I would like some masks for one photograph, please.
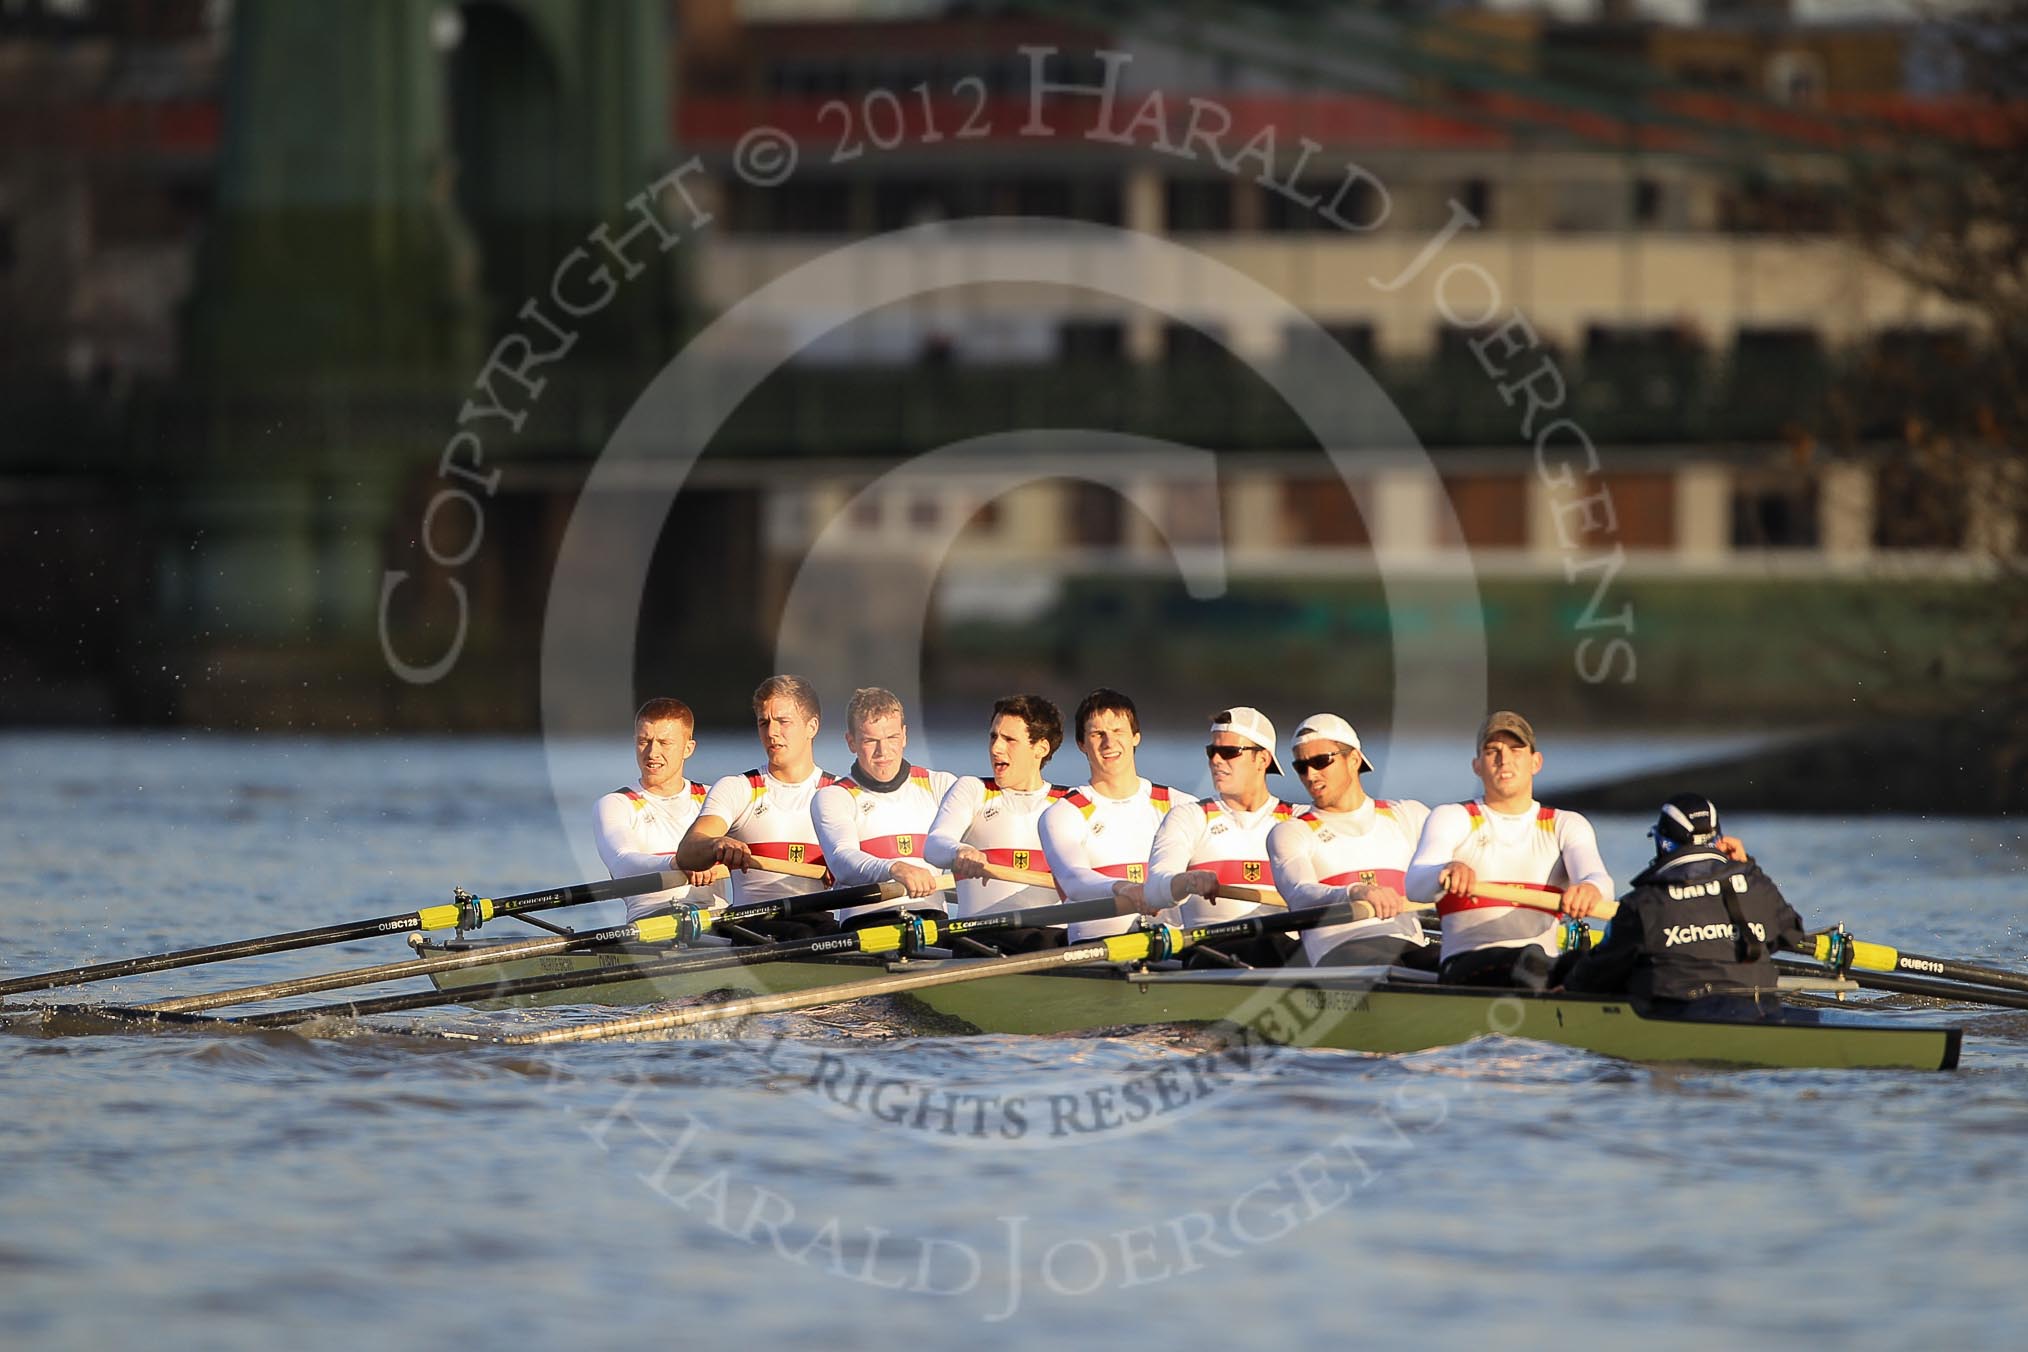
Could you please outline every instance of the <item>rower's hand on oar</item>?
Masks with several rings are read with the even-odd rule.
[[[722,865],[715,864],[708,869],[688,871],[687,876],[691,885],[698,887],[708,887],[728,876],[728,870]]]
[[[1172,898],[1159,904],[1164,906],[1182,901],[1190,896],[1212,897],[1217,893],[1220,883],[1218,875],[1213,870],[1197,869],[1174,875],[1171,887]]]
[[[1739,838],[1721,835],[1713,843],[1713,847],[1730,859],[1735,862],[1746,862],[1748,858],[1745,846]]]
[[[890,875],[905,888],[907,896],[913,899],[923,899],[934,895],[939,891],[937,875],[929,869],[897,859],[890,867]]]
[[[1593,914],[1605,900],[1595,885],[1587,883],[1580,883],[1566,890],[1562,895],[1562,911],[1573,918],[1583,918]]]
[[[728,835],[717,837],[713,844],[713,856],[715,863],[733,871],[744,871],[752,867],[753,857],[746,843]]]
[[[1140,882],[1122,880],[1112,884],[1112,893],[1120,915],[1143,914],[1150,915],[1158,913],[1161,907],[1148,901],[1145,895],[1145,885]]]
[[[1475,870],[1468,864],[1454,860],[1440,871],[1438,878],[1439,884],[1446,892],[1459,896],[1467,896],[1471,894],[1477,882]]]
[[[951,872],[954,878],[962,880],[967,879],[979,880],[987,877],[985,869],[989,861],[982,852],[973,847],[960,845],[957,849],[951,868]]]
[[[1375,882],[1347,889],[1347,901],[1352,902],[1364,902],[1371,910],[1373,918],[1392,918],[1398,916],[1409,903],[1405,896],[1390,886]]]

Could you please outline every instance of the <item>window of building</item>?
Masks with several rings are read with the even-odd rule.
[[[1547,217],[1550,228],[1558,231],[1577,232],[1616,230],[1623,227],[1624,191],[1618,183],[1601,179],[1559,181],[1551,186],[1548,195]]]
[[[1969,506],[1965,483],[1909,456],[1898,457],[1879,468],[1876,487],[1875,546],[1882,549],[1959,550],[1964,544]]]
[[[845,233],[850,226],[851,186],[843,180],[797,175],[776,188],[759,189],[732,177],[723,184],[723,212],[726,230],[739,233]]]
[[[891,231],[977,213],[971,200],[977,185],[973,181],[944,178],[883,178],[873,185],[873,207],[875,228],[880,231]]]
[[[1605,476],[1599,487],[1610,495],[1612,507],[1612,526],[1591,532],[1592,543],[1616,542],[1628,550],[1666,551],[1675,547],[1675,501],[1676,479],[1672,473],[1616,473]]]
[[[1203,327],[1172,320],[1164,325],[1163,359],[1170,364],[1189,364],[1224,360],[1229,355],[1220,326],[1213,324]]]
[[[1838,228],[1841,212],[1837,191],[1829,186],[1799,183],[1775,184],[1760,179],[1740,184],[1722,194],[1719,200],[1719,223],[1723,230],[1742,233],[1829,234]]]
[[[1119,545],[1124,539],[1124,501],[1118,493],[1107,486],[1080,481],[1067,484],[1069,536],[1075,546],[1106,548]]]
[[[1011,186],[1010,214],[1029,217],[1068,218],[1071,214],[1072,191],[1069,181],[1058,178],[1024,178],[1015,181]]]
[[[1460,187],[1456,196],[1457,200],[1474,217],[1482,227],[1493,224],[1491,186],[1485,178],[1473,178],[1465,181]]]
[[[1731,543],[1735,549],[1814,549],[1820,544],[1818,513],[1819,487],[1814,475],[1797,474],[1777,477],[1742,477],[1734,482],[1731,500]]]
[[[1594,408],[1622,412],[1637,410],[1659,413],[1677,408],[1696,391],[1705,359],[1704,347],[1693,331],[1677,325],[1592,325],[1587,328],[1583,367],[1584,397]]]
[[[1632,185],[1631,212],[1633,221],[1640,226],[1654,226],[1660,222],[1663,197],[1661,185],[1652,178],[1637,178]]]
[[[1225,178],[1210,179],[1170,179],[1165,186],[1165,205],[1167,228],[1171,233],[1228,233],[1233,227],[1233,187]]]
[[[1441,482],[1456,519],[1456,527],[1439,517],[1439,536],[1446,544],[1493,548],[1524,548],[1528,542],[1529,484],[1524,476],[1492,474],[1444,475]]]
[[[1281,509],[1291,545],[1362,546],[1370,543],[1370,532],[1344,481],[1336,476],[1315,478],[1288,478],[1281,484]]]
[[[1083,221],[1117,226],[1121,220],[1118,182],[1084,177],[1054,177],[1025,177],[982,184],[978,194],[980,214],[1009,215],[1036,218]]]
[[[1290,324],[1284,335],[1284,348],[1288,355],[1299,359],[1317,354],[1313,345],[1321,342],[1329,344],[1330,350],[1340,350],[1349,354],[1363,366],[1372,366],[1375,349],[1375,327],[1367,321],[1319,320],[1316,327],[1300,324]]]
[[[1348,186],[1343,178],[1297,182],[1288,192],[1256,185],[1253,190],[1261,195],[1260,219],[1264,230],[1271,232],[1343,231],[1349,227],[1374,226],[1383,210],[1376,185],[1363,179],[1356,179]]]
[[[1066,362],[1095,361],[1119,361],[1124,353],[1124,325],[1117,320],[1070,320],[1062,323],[1058,330],[1060,359]]]
[[[1774,54],[1768,61],[1766,82],[1768,96],[1777,101],[1798,106],[1811,107],[1821,104],[1825,90],[1825,75],[1823,60],[1813,52],[1786,51]]]
[[[1785,427],[1808,422],[1828,385],[1829,365],[1822,337],[1814,330],[1799,326],[1742,327],[1736,334],[1730,359],[1726,390],[1721,407],[1732,435],[1761,438],[1779,436]]]
[[[0,275],[10,274],[16,265],[17,257],[17,225],[13,218],[0,215]]]

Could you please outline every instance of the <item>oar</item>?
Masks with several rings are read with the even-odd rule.
[[[1045,871],[1015,868],[986,862],[982,867],[987,877],[1000,881],[1044,888],[1054,888],[1055,880],[1052,873]]]
[[[1475,882],[1471,889],[1471,895],[1487,899],[1554,913],[1562,912],[1561,893],[1541,891],[1517,885],[1492,882]],[[1584,919],[1610,920],[1617,912],[1619,903],[1609,898],[1601,898]]]
[[[260,1027],[283,1027],[323,1017],[357,1017],[453,1004],[465,1004],[773,962],[798,958],[894,952],[913,937],[914,925],[892,924],[833,934],[706,952],[688,951],[590,970],[548,974],[492,984],[400,994],[373,999],[244,1016],[223,1022]],[[1089,902],[1052,905],[945,922],[923,921],[922,933],[925,944],[934,936],[979,935],[1010,928],[1028,928],[1110,918],[1121,914],[1110,897]],[[171,1013],[166,1021],[189,1022],[192,1016]]]
[[[2028,1009],[2028,994],[1936,978],[1833,968],[1794,959],[1778,958],[1775,963],[1779,972],[1822,976],[1828,972],[1839,975],[1861,987],[1894,993],[1916,995],[1953,1002],[1984,1004],[2013,1009]]]
[[[1981,966],[1952,960],[1905,953],[1889,945],[1854,939],[1840,928],[1814,935],[1814,957],[1835,967],[1920,977],[1940,978],[2028,993],[2028,974]]]
[[[927,972],[896,974],[843,985],[649,1013],[599,1022],[489,1039],[477,1034],[440,1034],[460,1040],[485,1040],[515,1046],[590,1041],[769,1013],[788,1012],[808,1007],[1008,975],[1106,963],[1133,963],[1161,957],[1195,944],[1367,918],[1372,910],[1363,903],[1336,905],[1270,917],[1255,917],[1179,931],[1167,926],[1108,937],[1085,944],[1031,954],[949,963]]]
[[[1221,899],[1275,907],[1286,908],[1289,904],[1284,896],[1273,888],[1261,888],[1221,883],[1216,891],[1216,896]],[[1417,912],[1434,910],[1433,903],[1406,902],[1403,909],[1410,912]]]
[[[495,898],[471,898],[400,914],[72,968],[0,981],[0,996],[337,943],[383,935],[452,928],[468,917],[480,922],[504,916],[626,897],[683,886],[689,881],[685,873],[664,871]]]
[[[386,982],[495,963],[634,943],[663,945],[682,938],[684,915],[673,913],[645,917],[637,921],[578,934],[499,945],[169,999],[128,1007],[108,1007],[100,1012],[186,1013]],[[904,895],[901,883],[861,884],[693,914],[700,931],[891,899]]]

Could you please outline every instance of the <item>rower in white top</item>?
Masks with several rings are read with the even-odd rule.
[[[1536,803],[1532,784],[1543,763],[1531,725],[1516,712],[1492,713],[1480,727],[1472,769],[1484,788],[1478,799],[1439,806],[1432,811],[1407,872],[1406,893],[1415,900],[1436,901],[1442,922],[1441,980],[1457,984],[1543,988],[1558,948],[1559,923],[1555,914],[1475,894],[1479,882],[1521,885],[1558,897],[1564,914],[1580,918],[1588,915],[1615,890],[1598,851],[1593,828],[1583,816]]]
[[[1143,911],[1160,915],[1173,905],[1177,923],[1192,927],[1278,911],[1278,905],[1216,898],[1221,885],[1272,889],[1266,842],[1270,829],[1292,816],[1292,809],[1267,791],[1266,774],[1283,772],[1272,750],[1275,734],[1272,723],[1256,709],[1237,705],[1214,716],[1206,751],[1215,798],[1173,805],[1155,834],[1142,903]],[[1277,966],[1298,948],[1296,942],[1278,933],[1221,945],[1220,952],[1249,966]],[[1188,964],[1207,965],[1218,961],[1201,944],[1189,950]]]
[[[1173,805],[1192,798],[1138,776],[1135,752],[1142,739],[1133,700],[1119,691],[1100,687],[1084,697],[1074,715],[1076,743],[1087,759],[1091,779],[1046,808],[1038,824],[1042,848],[1059,893],[1070,902],[1083,902],[1125,894],[1138,903],[1156,830]],[[1074,944],[1134,929],[1140,919],[1130,914],[1108,919],[1078,922],[1069,927],[1069,941]]]
[[[850,774],[818,791],[813,801],[813,822],[823,856],[839,886],[897,881],[907,889],[908,904],[902,909],[880,902],[837,910],[833,915],[850,930],[895,920],[904,908],[942,921],[946,914],[935,871],[924,864],[924,850],[938,808],[956,776],[910,764],[906,758],[907,732],[903,707],[897,696],[882,687],[857,689],[848,707],[846,741],[856,757]]]
[[[1058,708],[1040,695],[1007,696],[995,703],[989,730],[990,778],[959,777],[940,804],[924,854],[930,865],[949,870],[958,880],[956,913],[963,918],[1056,903],[1052,888],[990,879],[985,872],[986,864],[1040,872],[1044,861],[1037,824],[1043,811],[1066,792],[1043,779],[1043,768],[1061,742],[1062,726]],[[1061,926],[992,931],[989,943],[1007,954],[1062,946],[1067,938]]]
[[[787,674],[768,677],[755,691],[752,703],[759,739],[766,756],[766,767],[720,778],[712,785],[699,814],[686,833],[677,853],[678,867],[695,871],[721,864],[731,871],[726,890],[728,902],[741,904],[809,893],[824,888],[824,880],[749,870],[755,856],[811,865],[824,864],[811,819],[811,800],[818,790],[834,781],[815,764],[812,747],[821,722],[816,689],[802,677]],[[834,931],[838,926],[828,915],[813,913],[801,917],[753,922],[746,927],[768,938],[787,939]]]
[[[1376,800],[1365,794],[1358,775],[1373,770],[1350,723],[1333,713],[1307,717],[1291,738],[1291,764],[1312,800],[1312,808],[1272,828],[1267,843],[1274,885],[1292,909],[1363,900],[1374,909],[1372,918],[1303,931],[1302,948],[1311,966],[1396,965],[1435,972],[1439,948],[1427,940],[1401,889],[1429,809],[1416,800]]]
[[[634,720],[637,781],[600,797],[595,808],[595,842],[611,878],[670,870],[684,834],[702,809],[705,788],[684,778],[685,763],[695,749],[693,712],[683,701],[660,696],[643,703]],[[710,871],[694,872],[690,885],[627,898],[626,919],[634,920],[681,904],[723,906]]]

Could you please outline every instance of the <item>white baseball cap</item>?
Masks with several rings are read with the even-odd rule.
[[[1292,736],[1291,750],[1305,742],[1316,740],[1333,741],[1347,746],[1359,757],[1359,772],[1369,772],[1374,768],[1364,755],[1358,735],[1349,723],[1337,714],[1319,713],[1305,719]]]
[[[1279,774],[1285,773],[1276,758],[1274,752],[1275,730],[1270,720],[1257,709],[1245,706],[1233,706],[1214,715],[1209,729],[1210,733],[1229,732],[1249,740],[1269,754],[1268,772]]]

